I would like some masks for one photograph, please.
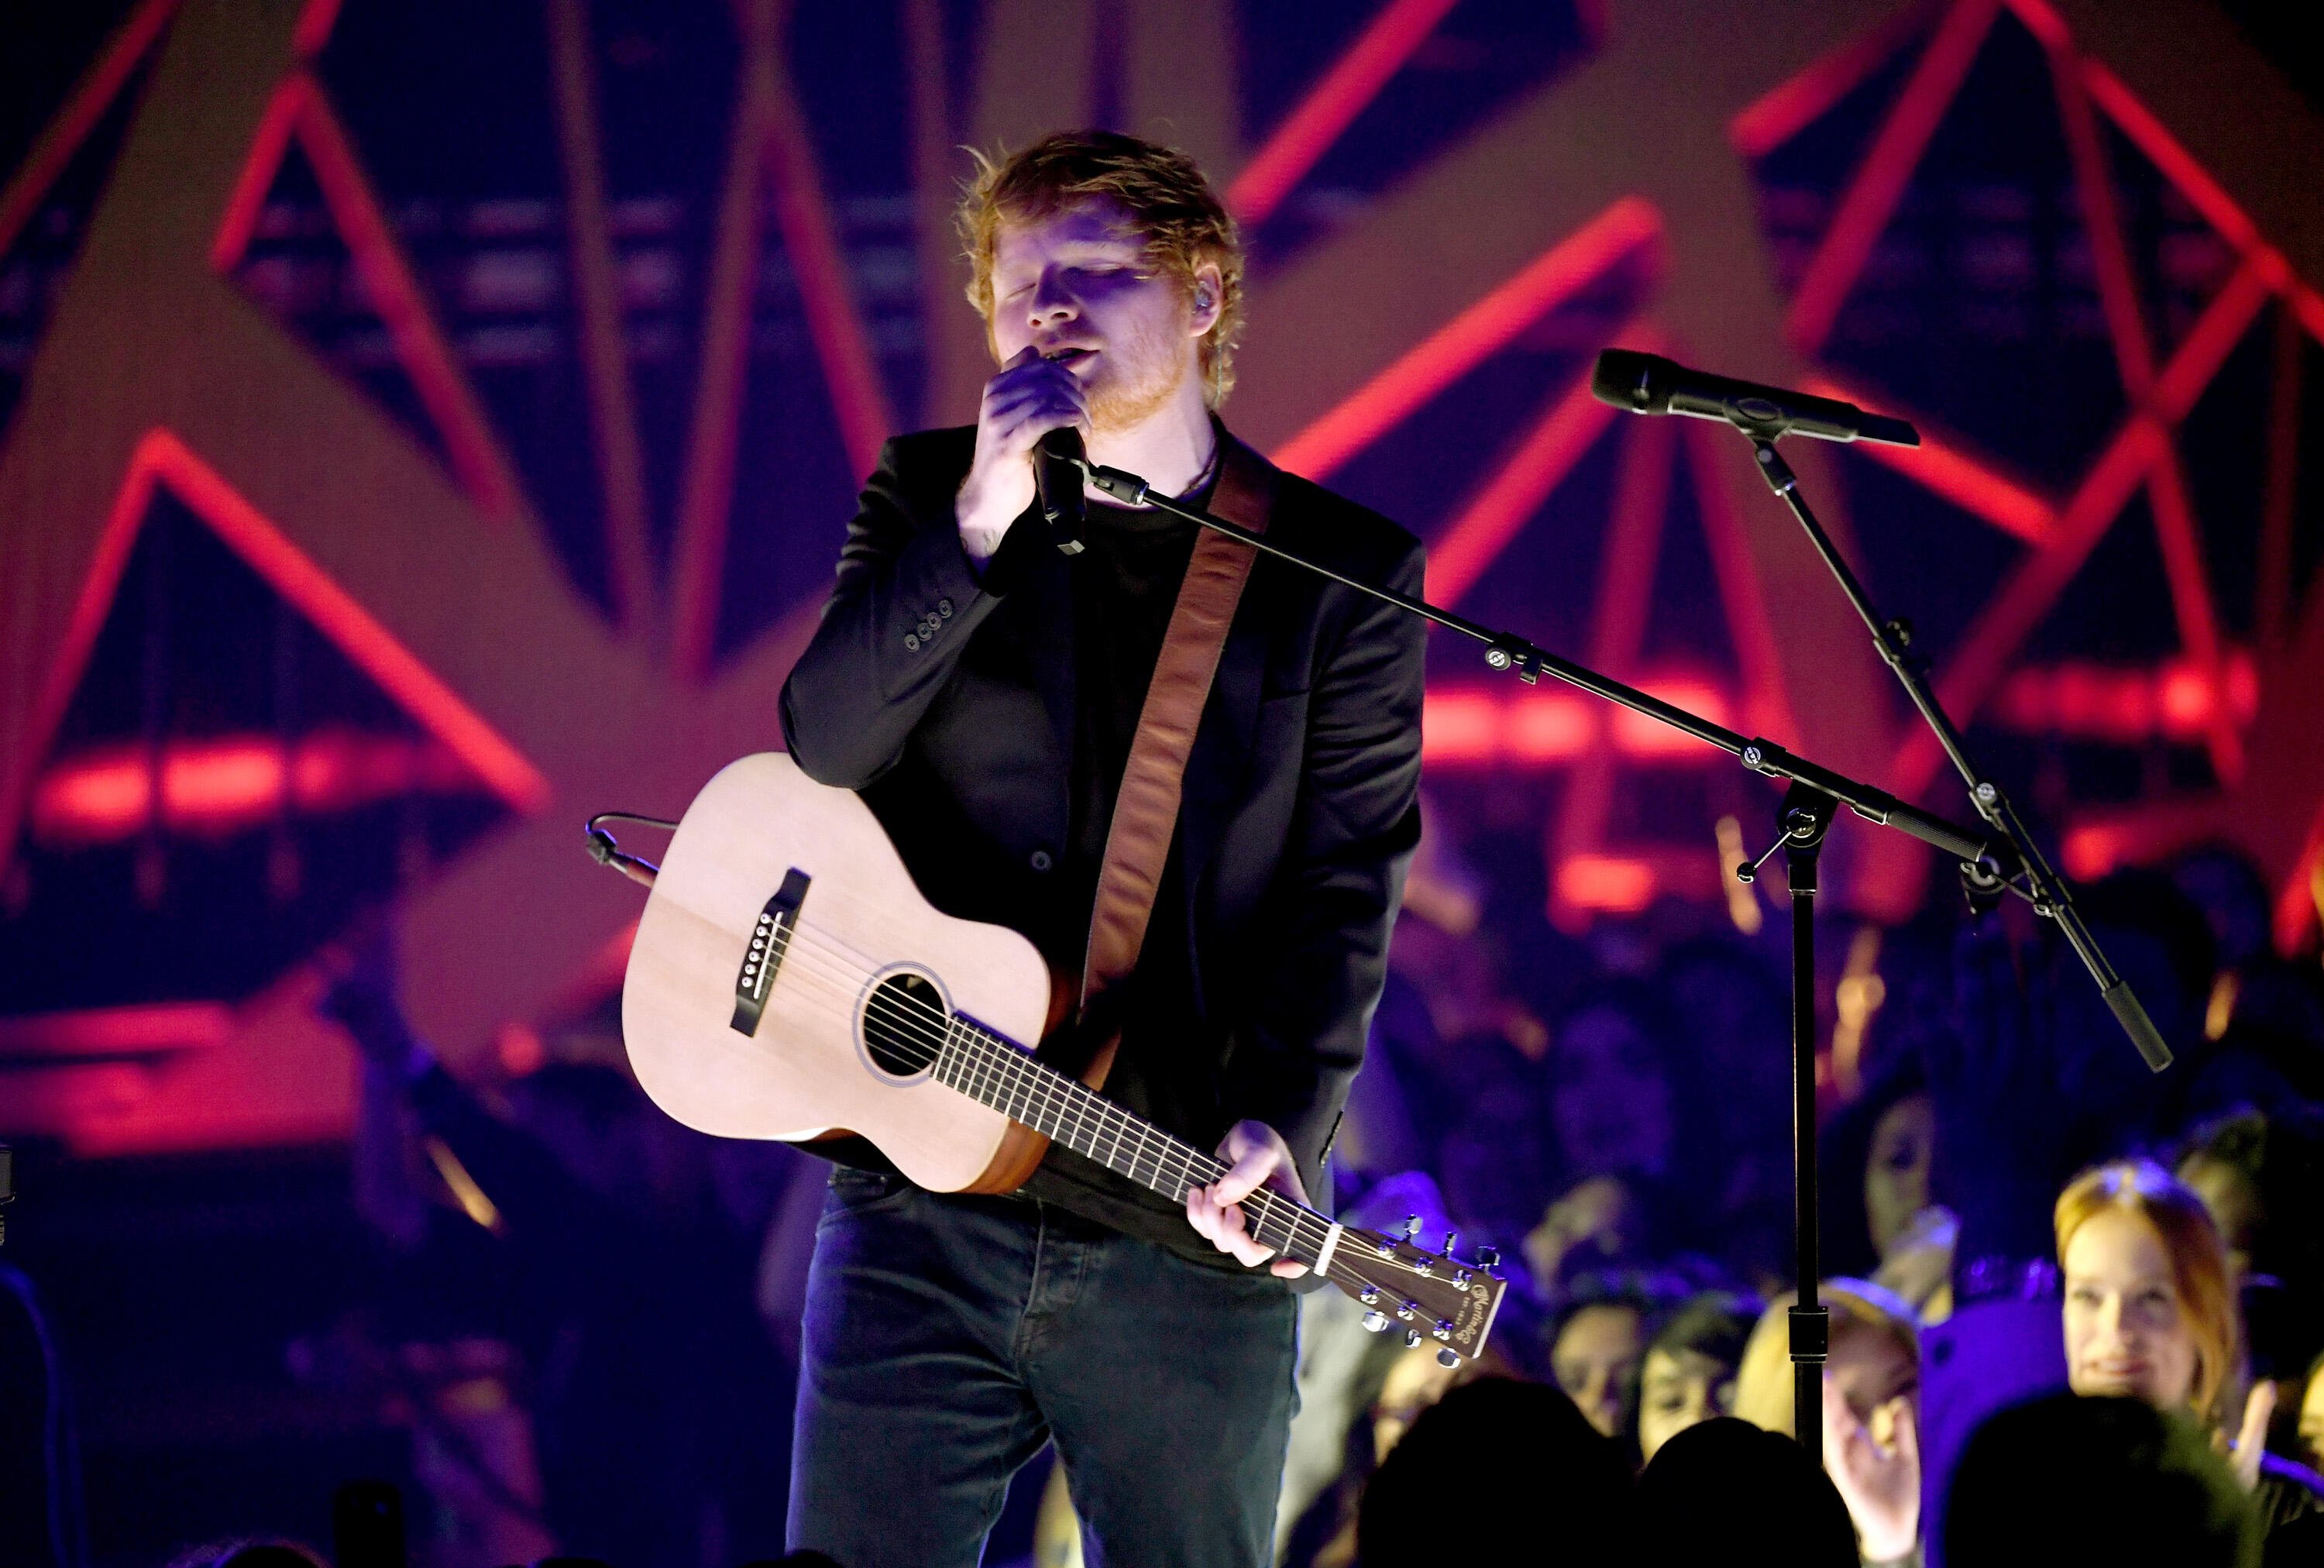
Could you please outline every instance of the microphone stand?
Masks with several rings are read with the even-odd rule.
[[[1962,779],[1978,815],[2009,844],[2011,873],[1988,881],[1986,867],[1966,862],[1963,868],[1972,899],[1997,898],[2005,889],[2024,899],[2037,914],[2054,920],[2150,1070],[2158,1073],[2172,1065],[2172,1054],[2126,981],[2116,973],[2080,916],[2068,888],[2052,869],[2004,792],[1972,764],[1959,732],[1928,684],[1924,661],[1908,653],[1909,631],[1901,621],[1885,621],[1876,613],[1864,588],[1807,504],[1794,472],[1774,447],[1784,429],[1757,426],[1737,420],[1736,426],[1752,441],[1761,474],[1776,495],[1785,501],[1867,627],[1882,660],[1890,668]]]
[[[1821,1462],[1821,1370],[1829,1346],[1829,1312],[1818,1301],[1813,912],[1820,847],[1840,803],[1868,820],[1901,830],[1960,861],[1973,886],[1997,889],[2025,874],[2031,846],[2021,849],[2011,831],[2015,819],[1987,811],[1989,831],[1969,829],[1758,737],[1747,737],[1668,702],[1540,649],[1524,638],[1495,630],[1424,601],[1352,577],[1230,521],[1154,491],[1137,475],[1080,460],[1093,487],[1126,504],[1149,506],[1222,533],[1482,643],[1486,665],[1533,685],[1543,674],[1648,716],[1727,752],[1757,773],[1791,781],[1781,817],[1793,906],[1793,1057],[1798,1303],[1790,1313],[1790,1352],[1794,1367],[1794,1417],[1797,1438],[1819,1467]],[[1762,463],[1775,457],[1771,437],[1761,443]],[[1736,873],[1748,882],[1755,868],[1744,865]],[[2043,866],[2039,886],[2055,886]],[[1803,512],[1794,484],[1786,496]]]

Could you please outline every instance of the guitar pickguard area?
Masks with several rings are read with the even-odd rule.
[[[947,999],[932,976],[916,968],[898,966],[875,977],[863,992],[858,1009],[856,1034],[859,1049],[867,1065],[883,1080],[899,1084],[918,1081],[931,1071],[946,1038],[952,1015]]]

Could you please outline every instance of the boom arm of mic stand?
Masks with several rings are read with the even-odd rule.
[[[1269,540],[1266,536],[1151,491],[1143,479],[1118,468],[1085,464],[1093,486],[1126,504],[1151,506],[1222,533],[1485,644],[1487,664],[1533,685],[1543,673],[1630,710],[1638,712],[1735,756],[1747,767],[1767,776],[1803,782],[1839,799],[1861,817],[1903,831],[1963,862],[1992,867],[2005,881],[2018,874],[2022,858],[2006,834],[1966,828],[1759,738],[1747,737],[1659,698],[1545,650],[1513,634],[1501,632],[1413,597],[1358,579]]]
[[[1864,588],[1804,501],[1794,474],[1775,449],[1775,437],[1738,426],[1753,443],[1761,473],[1772,490],[1787,503],[1868,628],[1881,659],[1888,665],[1966,784],[1975,807],[2006,848],[2002,881],[2012,883],[2021,875],[2026,884],[2024,895],[2039,913],[2052,918],[2089,973],[2107,1005],[2152,1072],[2160,1072],[2172,1064],[2172,1053],[2126,982],[2116,973],[2080,916],[2066,884],[2049,865],[1997,783],[1981,778],[1967,754],[1964,742],[1927,682],[1919,663],[1908,655],[1899,626],[1880,621]]]

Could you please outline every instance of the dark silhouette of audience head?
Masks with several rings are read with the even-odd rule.
[[[1665,1442],[1639,1480],[1631,1551],[1622,1559],[1647,1568],[1688,1568],[1705,1563],[1796,1565],[1800,1568],[1857,1568],[1856,1532],[1836,1488],[1795,1441],[1730,1416],[1707,1420],[1678,1433]]]
[[[2015,1407],[1993,1416],[1972,1436],[1951,1485],[1941,1538],[1947,1561],[1981,1568],[2029,1568],[2067,1562],[2107,1563],[2113,1568],[2252,1568],[2260,1562],[2260,1524],[2246,1497],[2197,1421],[2135,1398],[2080,1397],[2061,1393]]]
[[[1462,1558],[1474,1561],[1536,1560],[1548,1551],[1563,1562],[1621,1561],[1627,1549],[1630,1474],[1621,1447],[1592,1428],[1567,1396],[1547,1386],[1487,1378],[1452,1389],[1418,1418],[1366,1487],[1357,1526],[1358,1561],[1368,1563],[1437,1560],[1457,1541]]]

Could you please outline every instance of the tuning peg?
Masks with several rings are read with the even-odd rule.
[[[1455,1325],[1449,1320],[1440,1320],[1436,1323],[1433,1331],[1434,1337],[1440,1340],[1450,1341]]]
[[[1411,1329],[1406,1331],[1405,1337],[1405,1343],[1407,1349],[1417,1349],[1424,1343],[1423,1336],[1417,1329]]]
[[[1419,1305],[1416,1301],[1406,1300],[1397,1308],[1395,1315],[1398,1318],[1408,1322],[1415,1319],[1419,1310]]]
[[[1480,1265],[1488,1270],[1497,1268],[1500,1260],[1499,1251],[1497,1248],[1489,1246],[1482,1246],[1478,1249],[1478,1259]]]
[[[1364,1313],[1360,1320],[1361,1325],[1366,1331],[1376,1333],[1385,1331],[1389,1322],[1387,1314],[1377,1309]]]
[[[1411,1241],[1416,1239],[1421,1228],[1422,1221],[1418,1213],[1408,1214],[1404,1223],[1403,1233],[1406,1240]]]
[[[1450,1282],[1455,1291],[1465,1292],[1469,1290],[1473,1277],[1471,1271],[1464,1268],[1458,1270]]]
[[[1379,1292],[1377,1287],[1369,1286],[1358,1294],[1357,1299],[1361,1303],[1368,1305],[1375,1305],[1380,1298]]]
[[[1441,1251],[1443,1256],[1450,1259],[1455,1249],[1458,1238],[1457,1231],[1447,1230]]]
[[[1457,1367],[1462,1360],[1459,1353],[1447,1345],[1437,1351],[1436,1359],[1439,1364],[1447,1368]]]

